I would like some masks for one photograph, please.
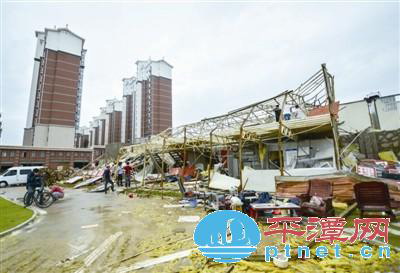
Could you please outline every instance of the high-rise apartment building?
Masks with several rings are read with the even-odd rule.
[[[86,51],[83,47],[84,43],[84,39],[67,29],[68,28],[46,29],[43,31],[36,31],[37,45],[34,60],[34,66],[31,87],[27,120],[24,136],[23,145],[28,146],[55,147],[74,147],[76,129],[79,127],[80,114],[84,65]]]
[[[114,99],[112,100],[106,100],[106,108],[105,131],[105,136],[104,140],[105,144],[120,143],[121,141],[121,132],[122,110],[122,102],[123,101]]]
[[[106,100],[106,106],[100,108],[100,116],[93,117],[93,121],[90,122],[90,128],[88,133],[89,145],[90,147],[97,146],[104,146],[108,144],[117,143],[121,143],[122,134],[121,130],[122,124],[122,111],[123,101],[121,100],[114,99],[110,100]]]
[[[131,143],[134,135],[133,129],[134,127],[133,107],[134,103],[134,99],[136,84],[137,84],[136,77],[132,77],[130,78],[125,78],[121,81],[123,81],[123,101],[122,113],[121,136],[121,143]]]
[[[90,121],[89,126],[89,146],[92,147],[90,146],[100,145],[99,142],[99,120],[97,117],[93,117],[93,121]]]
[[[89,142],[90,132],[88,127],[84,126],[77,129],[75,137],[75,147],[78,148],[88,148],[89,146]]]
[[[135,124],[135,130],[138,137],[140,131],[140,137],[147,137],[151,135],[157,134],[170,127],[172,127],[172,66],[164,60],[155,61],[149,60],[147,61],[137,61],[137,80],[141,86],[141,100],[138,98],[135,102],[135,107],[141,110],[134,113],[138,117],[134,121],[141,120]],[[137,105],[141,103],[141,107]]]
[[[127,78],[123,79],[123,97],[122,124],[122,134],[121,143],[134,143],[135,139],[146,137],[159,133],[168,128],[172,127],[172,66],[164,60],[153,61],[152,59],[145,61],[136,61],[137,69],[136,77]]]
[[[154,60],[136,61],[137,71],[136,76],[122,79],[123,85],[123,96],[122,100],[106,100],[106,107],[100,108],[101,114],[93,118],[93,120],[90,124],[89,137],[89,146],[104,145],[115,143],[120,143],[131,144],[136,142],[140,139],[157,134],[172,126],[172,66],[164,60],[153,61]]]
[[[98,122],[98,145],[105,145],[106,127],[107,112],[106,107],[101,107],[100,110],[100,114],[97,118]]]

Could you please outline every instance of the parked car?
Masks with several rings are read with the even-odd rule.
[[[12,185],[26,184],[27,182],[27,175],[36,168],[39,169],[43,168],[43,166],[20,166],[18,167],[12,167],[7,170],[7,171],[0,175],[0,187],[6,187]]]

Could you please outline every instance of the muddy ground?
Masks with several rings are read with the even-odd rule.
[[[82,190],[67,189],[65,200],[58,201],[45,210],[46,214],[38,216],[34,223],[12,234],[1,239],[0,272],[115,272],[122,268],[153,257],[180,250],[194,248],[193,241],[184,239],[192,237],[195,223],[177,223],[179,215],[204,215],[203,208],[163,208],[163,204],[177,204],[177,198],[170,197],[132,198],[123,193],[89,193]],[[20,199],[25,192],[25,187],[14,187],[0,190],[2,194],[10,198]],[[166,246],[146,253],[142,252],[162,245]],[[183,240],[181,243],[175,244],[178,240]],[[136,257],[128,259],[137,254],[141,254]],[[152,271],[148,269],[141,272]]]
[[[197,215],[201,217],[205,215],[203,208],[163,208],[167,204],[178,204],[178,197],[165,196],[162,200],[160,196],[152,195],[148,198],[135,196],[131,199],[124,193],[113,193],[105,195],[104,193],[89,193],[82,190],[66,189],[66,199],[54,204],[38,217],[34,223],[0,240],[0,272],[69,272],[73,273],[96,272],[132,272],[123,270],[144,261],[194,248],[192,236],[196,223],[178,223],[179,216],[190,215]],[[356,258],[335,259],[331,257],[322,260],[315,257],[303,260],[294,257],[290,260],[288,269],[279,269],[271,263],[263,261],[264,245],[279,245],[280,238],[273,236],[263,236],[255,254],[250,261],[242,261],[233,265],[212,262],[196,252],[188,258],[180,259],[139,270],[138,272],[232,272],[274,272],[279,273],[310,272],[371,272],[400,272],[400,253],[393,252],[390,259],[379,259],[374,250],[375,256],[370,259],[362,259],[358,256],[360,247],[364,244],[343,246],[343,255]],[[0,194],[15,199],[22,198],[25,192],[24,187],[1,189]],[[304,245],[304,240],[291,239],[290,243],[293,247],[299,245]],[[259,225],[262,231],[266,230],[266,225]]]

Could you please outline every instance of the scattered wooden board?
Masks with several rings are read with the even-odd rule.
[[[143,261],[142,262],[138,262],[128,267],[122,268],[117,269],[116,273],[125,273],[140,269],[145,268],[151,267],[156,265],[168,262],[186,257],[188,257],[195,248],[187,250],[186,250],[167,255],[156,258]]]
[[[81,176],[77,176],[73,177],[65,181],[66,184],[73,184],[83,179],[83,177]]]
[[[95,177],[87,180],[80,183],[75,186],[74,185],[74,189],[77,189],[84,186],[87,186],[96,182],[102,179],[102,178],[100,175],[99,177]]]

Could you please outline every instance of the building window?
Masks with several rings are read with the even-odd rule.
[[[58,154],[59,156],[63,156],[63,152],[59,152]]]
[[[7,152],[5,151],[2,152],[2,157],[7,157]]]
[[[397,104],[396,100],[394,96],[391,97],[383,98],[381,100],[384,105],[383,110],[384,112],[397,111]]]
[[[22,153],[22,158],[26,158],[27,157],[27,153],[28,152],[24,151]]]
[[[15,156],[15,152],[13,151],[10,152],[10,157],[14,157]]]
[[[31,157],[35,157],[36,156],[36,152],[34,151],[32,151],[31,156]]]
[[[43,152],[40,152],[40,157],[43,158],[45,157],[45,152],[41,151]]]

